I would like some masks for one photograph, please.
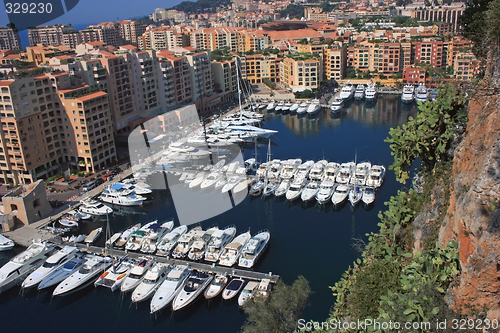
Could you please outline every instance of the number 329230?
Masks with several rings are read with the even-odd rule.
[[[52,5],[49,1],[49,3],[5,3],[6,9],[6,13],[9,14],[13,13],[16,14],[35,14],[52,13]]]

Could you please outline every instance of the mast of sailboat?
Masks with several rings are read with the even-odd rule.
[[[237,85],[238,95],[239,104],[240,122],[242,119],[242,115],[241,98],[241,93],[239,77],[238,63],[237,59],[239,58],[236,56],[235,56],[236,74]]]

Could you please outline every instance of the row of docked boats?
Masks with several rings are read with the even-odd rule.
[[[419,101],[423,103],[429,101],[433,101],[436,97],[437,91],[427,88],[424,83],[420,83],[416,88],[412,85],[408,84],[403,87],[403,91],[401,99],[402,103],[409,104],[413,103],[415,101]]]
[[[270,235],[269,230],[262,230],[252,237],[249,231],[236,236],[236,228],[232,225],[220,230],[216,225],[204,231],[199,225],[189,230],[185,224],[174,228],[174,222],[172,220],[161,224],[156,221],[150,222],[141,227],[137,225],[131,227],[121,233],[116,233],[106,241],[106,246],[128,251],[141,252],[145,254],[154,254],[164,257],[171,257],[177,259],[189,259],[195,261],[204,261],[230,267],[236,264],[244,268],[252,268],[261,256],[269,243]]]
[[[272,101],[267,105],[262,105],[262,109],[266,109],[267,112],[285,113],[289,112],[290,113],[295,113],[299,115],[305,115],[303,114],[313,115],[320,111],[322,107],[319,100],[315,98],[311,100],[299,102],[291,103],[286,103],[283,101],[278,102]],[[261,106],[258,107],[261,108]]]
[[[107,287],[113,291],[132,292],[131,297],[132,302],[141,302],[152,298],[150,308],[152,313],[156,312],[171,304],[174,311],[181,309],[192,303],[203,293],[206,299],[210,299],[220,295],[225,299],[230,299],[234,297],[243,289],[238,301],[240,305],[255,295],[267,297],[270,291],[270,279],[263,279],[260,283],[253,281],[247,282],[240,278],[235,278],[230,281],[228,276],[224,274],[213,275],[205,272],[191,269],[189,265],[179,264],[174,265],[157,262],[151,257],[140,257],[136,260],[125,257],[119,259],[80,252],[77,247],[67,246],[57,250],[53,244],[40,240],[36,240],[23,252],[13,258],[0,269],[0,293],[20,283],[23,290],[36,287],[39,291],[54,286],[53,296],[61,296],[70,294],[91,285]]]
[[[342,88],[339,95],[335,97],[331,104],[330,109],[332,113],[336,113],[341,112],[346,102],[353,99],[359,101],[364,99],[367,102],[375,102],[377,98],[377,92],[374,84],[370,82],[366,88],[362,83],[355,87],[349,80],[346,85]]]

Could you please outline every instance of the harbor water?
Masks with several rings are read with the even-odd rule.
[[[310,282],[313,293],[302,319],[320,321],[327,318],[334,299],[329,287],[337,281],[345,270],[360,255],[353,247],[354,239],[360,238],[366,241],[366,233],[378,230],[378,212],[386,207],[382,204],[402,186],[395,181],[393,172],[388,170],[383,186],[377,193],[374,205],[367,208],[359,205],[353,210],[349,203],[334,210],[331,203],[321,207],[314,202],[304,203],[299,199],[293,202],[273,197],[248,197],[235,208],[202,223],[202,227],[207,228],[215,224],[222,228],[234,223],[238,234],[250,229],[253,234],[263,229],[269,229],[271,234],[270,245],[254,269],[280,275],[286,284],[291,284],[301,274]],[[148,301],[136,305],[131,303],[129,294],[113,293],[108,289],[91,286],[68,296],[51,298],[52,288],[46,291],[28,290],[21,296],[19,286],[0,294],[0,319],[4,331],[24,332],[46,330],[81,332],[96,330],[108,332],[218,332],[238,332],[246,317],[238,307],[236,299],[226,302],[219,297],[210,301],[201,298],[187,308],[174,313],[169,308],[150,316]],[[322,110],[314,117],[266,112],[264,128],[279,130],[271,139],[272,159],[300,158],[304,161],[324,159],[337,162],[366,161],[388,167],[392,162],[389,146],[384,140],[390,129],[406,122],[409,116],[416,116],[416,106],[401,105],[399,96],[379,96],[377,103],[349,102],[340,115],[332,115],[329,109]],[[139,222],[143,224],[156,219],[160,221],[177,216],[169,190],[154,191],[150,202],[139,208],[124,208],[109,217],[113,233]],[[5,263],[22,248],[17,248],[13,251],[0,252],[0,266]],[[268,146],[264,144],[257,146],[257,160],[265,162]],[[87,231],[106,224],[105,220],[84,223],[83,230]],[[255,149],[251,145],[244,148],[244,159],[254,157]]]

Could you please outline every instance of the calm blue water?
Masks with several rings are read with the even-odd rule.
[[[270,247],[255,270],[277,274],[289,285],[301,274],[308,279],[314,292],[303,315],[306,320],[325,320],[334,299],[328,286],[333,285],[358,255],[352,248],[353,238],[358,237],[365,239],[365,234],[377,230],[377,213],[385,207],[383,203],[401,187],[390,170],[371,210],[366,210],[359,205],[353,212],[349,204],[335,212],[331,205],[321,208],[313,204],[305,205],[299,200],[293,203],[271,197],[267,199],[249,197],[235,208],[219,216],[203,222],[202,226],[207,227],[217,223],[220,228],[234,223],[240,233],[250,228],[254,233],[267,227],[271,232]],[[236,302],[222,302],[220,297],[211,302],[201,299],[186,309],[176,313],[166,310],[156,316],[149,315],[149,302],[131,306],[130,294],[123,296],[118,292],[112,293],[108,290],[90,287],[69,296],[51,299],[52,290],[39,293],[33,290],[20,297],[18,287],[0,295],[0,320],[4,331],[14,330],[22,332],[53,329],[87,333],[90,328],[108,332],[215,332],[238,332],[245,319]],[[324,110],[315,118],[267,114],[265,127],[280,131],[274,136],[272,150],[273,158],[325,159],[340,162],[354,160],[356,150],[358,161],[367,160],[387,166],[393,162],[388,145],[383,142],[390,128],[401,124],[416,113],[413,107],[401,106],[398,96],[384,96],[373,107],[367,107],[362,103],[352,103],[340,117],[331,117],[329,110]],[[151,203],[138,210],[127,211],[122,215],[116,215],[110,221],[114,231],[139,222],[144,223],[154,219],[162,220],[176,215],[169,191],[156,191]],[[262,145],[257,153],[261,160],[266,159],[267,145]],[[0,253],[0,266],[15,254],[11,253]],[[250,146],[245,152],[245,158],[253,157],[254,152]],[[89,224],[88,229],[96,228],[97,223]]]

